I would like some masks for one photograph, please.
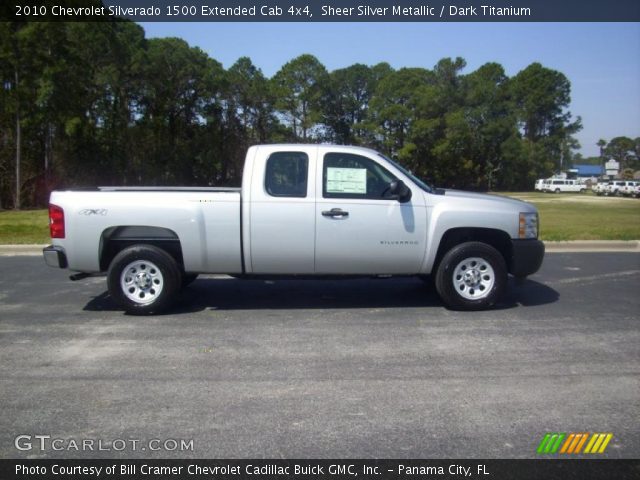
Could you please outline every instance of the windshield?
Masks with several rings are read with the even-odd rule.
[[[380,153],[378,155],[390,163],[408,177],[420,188],[429,193],[433,193],[433,189],[425,182],[416,176],[410,171],[405,168],[395,161],[388,157]]]

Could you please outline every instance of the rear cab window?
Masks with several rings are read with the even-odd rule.
[[[274,152],[269,157],[266,163],[264,187],[268,195],[275,197],[292,197],[305,198],[307,194],[309,158],[307,154],[303,152]]]

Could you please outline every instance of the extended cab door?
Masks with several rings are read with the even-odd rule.
[[[370,157],[357,153],[344,153],[320,147],[317,164],[316,237],[316,274],[407,274],[418,273],[425,253],[427,215],[423,195],[417,187],[407,184],[412,190],[412,199],[405,204],[389,197],[388,187],[390,182],[400,178],[391,172],[391,167],[373,152]]]
[[[315,185],[314,178],[317,146],[292,145],[290,146],[260,146],[257,151],[251,174],[251,183],[248,204],[249,218],[242,220],[249,232],[245,231],[243,235],[249,235],[250,241],[244,245],[251,251],[245,253],[245,257],[251,260],[245,267],[248,272],[256,274],[314,274],[315,234]]]

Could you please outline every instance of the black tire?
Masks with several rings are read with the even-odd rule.
[[[174,258],[165,251],[154,246],[141,244],[128,247],[117,254],[111,263],[108,272],[107,280],[109,293],[116,302],[128,313],[138,315],[152,314],[159,313],[166,309],[173,303],[181,285],[182,277],[180,269]],[[127,272],[131,273],[128,277],[124,276]]]
[[[182,275],[181,285],[181,289],[186,287],[192,283],[198,278],[198,274],[194,274],[184,273]]]
[[[586,189],[580,189],[580,192],[578,192],[582,194],[586,193]]]
[[[554,193],[557,194],[559,194],[561,192],[560,189],[556,188]]]
[[[447,307],[460,310],[483,310],[492,306],[503,296],[507,283],[507,270],[506,263],[502,255],[494,248],[487,244],[479,242],[467,242],[454,247],[445,254],[438,267],[435,277],[436,289],[440,297]],[[469,272],[471,285],[465,283],[464,273]],[[477,278],[477,283],[472,282]],[[476,265],[471,266],[475,261]]]

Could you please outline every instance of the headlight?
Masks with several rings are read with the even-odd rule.
[[[538,215],[537,211],[532,213],[519,213],[519,239],[534,239],[538,237]]]

